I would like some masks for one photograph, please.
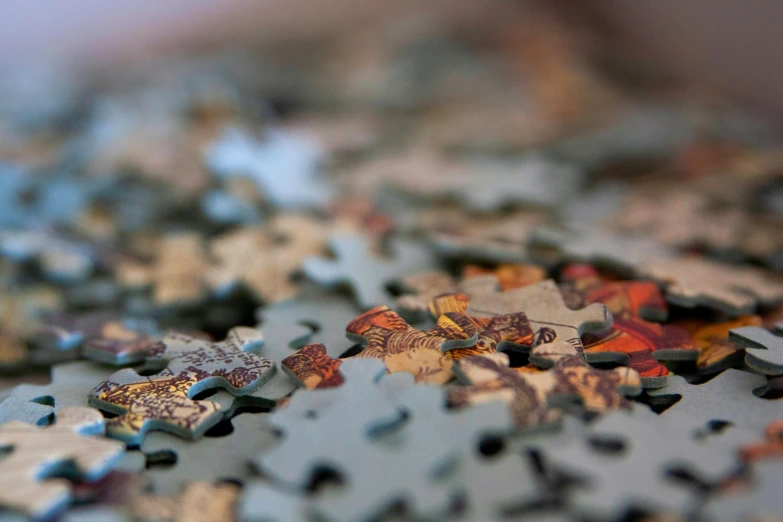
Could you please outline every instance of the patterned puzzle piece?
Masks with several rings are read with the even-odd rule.
[[[435,329],[427,331],[416,330],[386,306],[379,306],[361,315],[350,322],[346,328],[347,337],[363,345],[366,349],[349,358],[375,358],[383,361],[388,371],[392,373],[404,371],[413,374],[418,383],[441,384],[452,378],[450,350],[475,345],[479,339],[480,334],[470,318],[461,313],[449,313],[441,316]],[[340,385],[341,377],[337,370],[343,361],[329,356],[325,346],[318,344],[310,344],[282,361],[282,365],[285,371],[300,385],[310,389]]]
[[[764,392],[767,385],[766,379],[759,375],[730,368],[705,384],[692,385],[679,376],[671,377],[666,386],[649,392],[652,402],[668,406],[678,396],[682,397],[661,414],[663,418],[671,413],[690,420],[691,423],[702,426],[713,420],[730,422],[739,427],[743,427],[762,432],[768,423],[779,418],[783,401],[779,399],[765,399],[755,396]]]
[[[509,367],[508,355],[502,353],[488,354],[463,359],[457,362],[454,370],[458,378],[465,385],[448,388],[448,400],[451,405],[461,407],[490,400],[502,400],[510,406],[516,425],[525,427],[550,424],[560,419],[560,412],[551,407],[576,399],[581,401],[585,408],[596,412],[629,407],[629,403],[622,394],[635,395],[641,391],[641,382],[637,372],[627,368],[617,368],[610,370],[598,370],[587,365],[582,357],[566,342],[535,347],[532,353],[539,357],[552,358],[545,352],[563,347],[566,354],[559,357],[552,368],[545,371],[520,373]]]
[[[661,418],[641,406],[630,411],[614,411],[601,417],[570,443],[545,452],[547,462],[555,467],[586,479],[586,484],[572,492],[569,502],[576,514],[608,520],[617,520],[631,508],[668,512],[682,513],[694,499],[694,492],[666,476],[669,471],[684,470],[708,484],[716,484],[735,470],[738,465],[736,449],[747,433],[725,434],[704,440],[698,440],[692,426],[679,417]],[[599,448],[614,445],[622,449],[616,454],[602,452]],[[656,456],[651,462],[650,454]]]
[[[220,404],[206,400],[192,400],[193,396],[208,389],[223,388],[235,395],[253,392],[272,376],[275,370],[274,362],[246,351],[258,347],[263,340],[259,331],[244,327],[237,327],[229,331],[226,341],[210,342],[179,334],[169,334],[162,340],[163,350],[149,354],[148,363],[166,366],[153,376],[145,377],[130,369],[119,370],[92,390],[89,395],[89,404],[119,415],[106,422],[108,435],[135,445],[139,444],[148,430],[165,430],[184,438],[196,439],[222,419],[224,413]]]
[[[651,388],[663,386],[670,371],[659,361],[674,360],[692,360],[698,358],[699,352],[691,336],[681,327],[648,322],[641,316],[665,318],[667,311],[666,303],[656,284],[649,282],[628,281],[602,282],[595,269],[588,265],[572,265],[564,268],[561,289],[568,304],[574,308],[582,307],[596,302],[605,304],[612,313],[614,320],[611,330],[602,334],[587,334],[582,338],[586,345],[586,358],[588,362],[613,362],[627,365],[639,373],[645,388]]]
[[[235,229],[210,241],[210,252],[216,261],[211,267],[208,277],[211,287],[220,294],[227,294],[240,284],[244,285],[259,299],[269,302],[275,302],[294,297],[298,287],[289,278],[301,268],[305,259],[322,253],[326,246],[327,227],[321,222],[303,215],[279,215],[263,227]]]
[[[705,374],[717,373],[742,360],[743,350],[729,340],[729,333],[731,329],[749,326],[759,326],[763,323],[759,316],[749,315],[718,323],[709,323],[705,321],[695,320],[680,321],[676,324],[683,326],[690,332],[700,352],[696,362],[699,372]]]
[[[778,336],[763,328],[756,326],[747,326],[729,330],[729,340],[745,348],[745,361],[748,366],[761,373],[769,375],[783,375],[783,337]]]
[[[240,486],[230,483],[212,483],[204,481],[195,481],[188,484],[180,494],[169,496],[149,494],[141,495],[134,501],[133,510],[134,519],[143,522],[203,522],[218,521],[233,522],[237,520],[235,512],[241,490]]]
[[[338,234],[329,242],[336,259],[311,258],[304,261],[304,273],[313,280],[323,286],[330,287],[341,284],[349,284],[359,305],[364,309],[369,309],[382,304],[390,299],[385,286],[410,274],[433,268],[436,264],[434,257],[430,251],[416,243],[398,240],[391,245],[391,257],[387,259],[372,255],[368,239],[361,235],[346,235]]]
[[[468,279],[463,282],[461,289],[470,299],[469,315],[480,318],[525,312],[536,333],[538,344],[558,342],[566,342],[572,345],[580,354],[584,349],[581,336],[586,333],[599,333],[608,329],[612,324],[612,314],[604,304],[594,303],[580,310],[572,310],[567,307],[557,286],[552,280],[546,280],[536,284],[503,292],[497,289],[497,280],[493,275]]]
[[[695,257],[686,257],[674,259],[649,259],[636,269],[637,275],[654,279],[664,286],[667,298],[670,302],[686,307],[705,306],[714,308],[732,316],[752,313],[761,304],[773,304],[783,300],[783,284],[769,273],[759,269],[725,264]]]
[[[12,450],[0,463],[0,475],[3,485],[0,489],[0,505],[36,518],[52,516],[62,510],[71,501],[70,482],[64,479],[47,479],[53,475],[75,465],[75,476],[92,482],[105,475],[124,452],[124,446],[121,442],[104,439],[97,436],[103,434],[104,420],[98,411],[88,408],[64,408],[58,411],[55,424],[42,428],[15,421],[0,426],[0,446]]]

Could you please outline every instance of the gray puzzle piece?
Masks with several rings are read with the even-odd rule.
[[[633,412],[617,411],[606,414],[593,424],[583,430],[583,436],[546,453],[548,462],[556,468],[584,478],[587,484],[571,493],[570,502],[576,513],[603,519],[617,519],[631,508],[684,513],[694,501],[694,492],[685,486],[672,481],[666,474],[671,470],[685,470],[708,483],[717,484],[740,466],[736,451],[740,444],[753,440],[753,433],[739,430],[702,440],[697,439],[697,430],[682,416],[659,417],[647,409],[637,407]],[[618,454],[609,454],[596,448],[620,444],[623,450]]]
[[[255,482],[246,485],[243,491],[238,508],[239,519],[245,522],[304,522],[310,518],[306,516],[307,502],[305,497],[274,488],[269,484],[261,482]]]
[[[251,458],[275,445],[277,437],[274,431],[265,420],[266,414],[248,414],[239,415],[231,419],[234,431],[228,435],[214,438],[206,437],[198,441],[187,441],[166,433],[154,432],[147,434],[141,446],[141,451],[149,457],[162,452],[173,451],[177,457],[176,465],[165,469],[152,467],[145,473],[151,480],[155,493],[163,495],[173,495],[182,490],[187,482],[195,480],[210,481],[230,479],[242,481],[253,476],[249,462]]]
[[[681,376],[671,376],[664,387],[648,392],[652,401],[664,404],[670,401],[672,395],[680,395],[681,399],[661,414],[663,419],[668,415],[677,415],[694,425],[703,425],[713,420],[730,421],[736,426],[748,428],[762,434],[769,422],[780,418],[783,413],[783,399],[769,400],[754,395],[763,393],[767,384],[766,379],[759,375],[734,369],[729,369],[707,383],[696,385],[689,384]]]
[[[10,421],[19,421],[40,426],[46,426],[53,420],[54,407],[23,400],[16,397],[9,397],[0,404],[0,425]]]
[[[399,240],[391,245],[391,258],[382,258],[372,255],[368,239],[361,235],[350,235],[340,234],[333,237],[330,244],[336,259],[312,258],[305,260],[303,267],[304,273],[314,281],[325,287],[331,287],[343,284],[350,285],[358,303],[365,310],[389,302],[392,298],[385,289],[386,285],[399,280],[404,276],[438,267],[434,255],[419,243]]]
[[[760,522],[764,520],[778,520],[783,510],[783,495],[781,495],[781,484],[783,484],[783,467],[779,461],[771,460],[759,462],[754,468],[752,482],[748,490],[735,488],[725,494],[712,498],[707,505],[704,520],[708,520],[724,522]]]
[[[745,363],[755,370],[768,375],[783,375],[783,338],[761,327],[748,326],[729,330],[729,340],[740,346],[745,348]]]
[[[48,404],[48,397],[53,398],[55,411],[67,407],[77,406],[88,407],[88,394],[96,385],[104,380],[116,371],[115,367],[92,362],[78,361],[53,366],[51,370],[51,383],[47,385],[30,385],[24,384],[16,386],[10,396],[25,401],[33,401]]]
[[[337,358],[353,345],[345,336],[346,325],[361,312],[350,300],[338,295],[328,295],[319,291],[305,290],[305,294],[294,299],[280,302],[259,310],[258,316],[261,323],[256,327],[264,333],[264,343],[260,351],[262,355],[279,365],[283,359],[293,354],[295,350],[314,342],[322,343],[331,357]],[[277,400],[288,395],[298,387],[286,372],[278,371],[262,388],[251,395]]]

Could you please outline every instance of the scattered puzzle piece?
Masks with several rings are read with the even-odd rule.
[[[89,404],[119,415],[106,422],[108,435],[138,445],[148,430],[165,430],[184,438],[199,438],[204,432],[222,419],[223,413],[219,404],[208,400],[192,400],[193,396],[208,389],[223,388],[235,395],[253,392],[274,374],[275,367],[271,360],[246,352],[260,345],[262,338],[259,331],[245,327],[236,327],[230,331],[225,342],[209,342],[178,334],[168,334],[162,341],[163,350],[150,353],[149,363],[166,364],[162,370],[150,377],[144,377],[131,369],[119,370],[92,390],[89,395]]]
[[[745,361],[748,366],[761,373],[769,375],[783,375],[783,337],[778,336],[763,328],[756,326],[746,326],[740,328],[736,328],[729,331],[729,340],[745,348]]]
[[[700,352],[696,362],[698,370],[702,373],[707,374],[716,373],[725,369],[742,359],[743,350],[729,340],[729,333],[731,329],[747,326],[760,326],[762,322],[761,318],[754,315],[738,317],[732,320],[718,323],[709,323],[705,321],[693,320],[680,321],[676,323],[687,329],[691,334]]]
[[[319,343],[315,343],[306,346],[281,361],[281,367],[299,386],[310,390],[318,388],[331,388],[343,384],[343,377],[339,370],[343,360],[330,357],[324,345]]]
[[[85,361],[75,361],[56,365],[51,368],[51,383],[46,385],[20,384],[11,391],[11,396],[20,400],[36,402],[41,404],[53,406],[56,411],[70,407],[88,407],[88,394],[96,383],[104,380],[117,369]]]
[[[194,481],[186,486],[181,494],[169,497],[156,495],[141,495],[135,500],[133,509],[134,518],[142,522],[205,522],[218,521],[233,522],[237,520],[235,513],[241,489],[237,484],[225,483],[219,483],[215,484],[202,481]]]
[[[329,287],[341,284],[350,284],[359,305],[364,309],[369,309],[382,304],[390,299],[384,285],[392,283],[410,274],[433,268],[435,262],[431,253],[425,248],[416,243],[397,240],[391,247],[392,258],[386,259],[372,255],[367,239],[360,235],[335,235],[330,242],[336,260],[313,258],[305,260],[303,268],[306,275],[321,285]]]
[[[71,465],[75,466],[73,473],[78,477],[90,481],[99,479],[108,472],[125,450],[122,443],[97,437],[103,434],[104,420],[98,411],[88,408],[64,408],[58,411],[55,424],[42,428],[15,421],[0,426],[0,445],[12,451],[0,463],[0,474],[3,478],[3,487],[0,491],[0,502],[3,506],[36,518],[52,516],[65,508],[71,498],[69,481],[62,479],[46,479]]]
[[[14,421],[40,426],[44,426],[48,425],[53,417],[54,409],[50,406],[29,401],[25,401],[15,397],[7,397],[0,405],[0,425]]]

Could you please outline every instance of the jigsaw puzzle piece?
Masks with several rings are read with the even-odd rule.
[[[205,481],[192,481],[178,495],[164,496],[153,494],[140,495],[134,502],[133,509],[133,516],[134,520],[162,522],[177,522],[184,521],[203,522],[218,521],[233,522],[237,520],[235,513],[241,489],[238,485],[230,483],[213,483]]]
[[[581,354],[584,350],[581,336],[586,333],[599,333],[608,329],[612,324],[612,314],[604,304],[594,303],[579,310],[572,310],[568,308],[556,284],[551,280],[546,280],[536,284],[503,292],[497,289],[497,280],[493,275],[466,279],[461,286],[461,291],[470,297],[470,304],[467,313],[480,318],[524,312],[536,332],[537,344],[564,342],[571,344]]]
[[[687,418],[680,417],[660,418],[651,411],[637,407],[630,411],[618,411],[607,413],[583,431],[583,436],[573,439],[571,443],[545,452],[548,464],[587,480],[583,489],[578,488],[571,493],[569,501],[575,514],[614,521],[634,508],[652,512],[685,513],[690,506],[695,505],[696,491],[674,481],[667,474],[674,471],[684,471],[709,484],[716,484],[737,469],[736,449],[747,433],[725,434],[704,440],[699,440]],[[610,447],[622,448],[616,453],[606,453]],[[657,456],[650,461],[650,454]]]
[[[308,502],[304,496],[298,496],[284,490],[277,489],[266,483],[260,482],[254,482],[245,486],[240,501],[238,511],[240,520],[244,522],[305,522],[310,518],[306,516]]]
[[[737,316],[751,313],[761,304],[772,304],[783,300],[783,285],[768,272],[755,268],[730,265],[695,257],[685,257],[673,259],[649,259],[637,268],[636,273],[642,277],[648,277],[661,283],[664,287],[669,301],[680,306],[688,307],[705,306],[716,309],[731,316]]]
[[[748,366],[761,373],[768,375],[783,375],[783,338],[759,326],[747,326],[729,330],[729,340],[740,346],[745,348],[745,361]]]
[[[243,413],[230,419],[233,430],[229,435],[218,437],[205,437],[198,441],[184,440],[166,433],[154,432],[147,434],[140,448],[149,463],[153,463],[159,458],[170,459],[172,451],[177,462],[171,467],[149,467],[145,473],[151,480],[155,493],[162,495],[174,495],[186,486],[187,482],[195,480],[211,482],[218,481],[243,481],[252,478],[252,472],[247,463],[256,455],[271,448],[276,444],[277,436],[267,422],[264,414]]]
[[[303,267],[304,273],[314,281],[325,287],[331,287],[341,284],[350,285],[358,304],[364,309],[369,309],[382,304],[390,299],[386,286],[408,275],[430,269],[436,266],[435,258],[429,250],[417,243],[400,240],[395,241],[391,246],[391,258],[383,258],[373,255],[367,238],[361,235],[337,234],[329,242],[336,259],[310,258],[305,261]]]
[[[666,386],[649,392],[652,403],[671,407],[661,413],[662,419],[671,414],[675,414],[682,418],[690,419],[691,423],[702,426],[712,421],[727,421],[737,426],[762,432],[769,421],[779,419],[783,400],[779,399],[765,399],[758,396],[766,390],[767,380],[759,375],[730,368],[704,384],[694,385],[688,384],[684,378],[677,376],[670,377]],[[672,405],[679,395],[680,399]]]
[[[305,346],[281,362],[281,369],[300,387],[310,390],[318,388],[329,388],[340,386],[344,381],[339,369],[344,360],[330,357],[325,346],[318,343]]]
[[[0,426],[0,446],[12,450],[0,463],[0,478],[4,486],[0,489],[0,505],[34,518],[42,518],[52,516],[62,511],[71,500],[70,481],[63,479],[47,478],[73,466],[75,476],[88,481],[98,480],[109,472],[113,465],[124,453],[124,445],[120,442],[100,438],[104,430],[104,419],[98,411],[90,408],[64,408],[57,411],[55,424],[42,428],[15,421]]]
[[[742,360],[743,350],[729,340],[729,330],[749,326],[762,326],[762,321],[759,316],[751,315],[749,316],[741,316],[729,321],[714,323],[696,320],[681,321],[676,323],[689,331],[700,351],[696,364],[700,374],[712,374],[717,373],[729,367]]]
[[[117,369],[86,361],[75,361],[56,365],[51,368],[51,383],[46,385],[20,384],[11,391],[11,397],[24,401],[30,401],[55,407],[55,411],[69,407],[88,407],[88,394],[96,383],[103,381]]]
[[[89,392],[89,404],[119,415],[107,421],[108,435],[138,446],[148,430],[166,430],[184,438],[196,439],[223,418],[223,408],[217,403],[206,400],[192,400],[193,396],[209,389],[222,388],[234,395],[252,393],[274,374],[274,362],[246,351],[258,347],[263,340],[259,331],[245,327],[236,327],[229,332],[225,341],[211,342],[179,334],[169,334],[163,339],[161,351],[151,353],[147,363],[165,367],[156,374],[145,378],[132,369],[119,370]]]
[[[22,422],[28,424],[40,426],[45,426],[49,424],[53,417],[54,409],[53,407],[23,400],[15,397],[7,397],[0,405],[0,425],[14,421]]]
[[[390,373],[404,371],[413,374],[418,382],[432,384],[443,384],[452,377],[451,360],[444,352],[457,348],[464,348],[475,345],[479,337],[475,324],[466,315],[457,313],[448,313],[439,317],[436,327],[428,331],[415,330],[397,314],[387,307],[382,305],[366,312],[353,320],[346,328],[347,337],[366,347],[353,358],[374,358],[382,360]]]

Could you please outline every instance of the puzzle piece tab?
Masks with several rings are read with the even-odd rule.
[[[740,346],[745,348],[745,363],[756,371],[769,375],[783,375],[783,337],[774,334],[766,329],[756,326],[747,326],[729,330],[729,340]]]

